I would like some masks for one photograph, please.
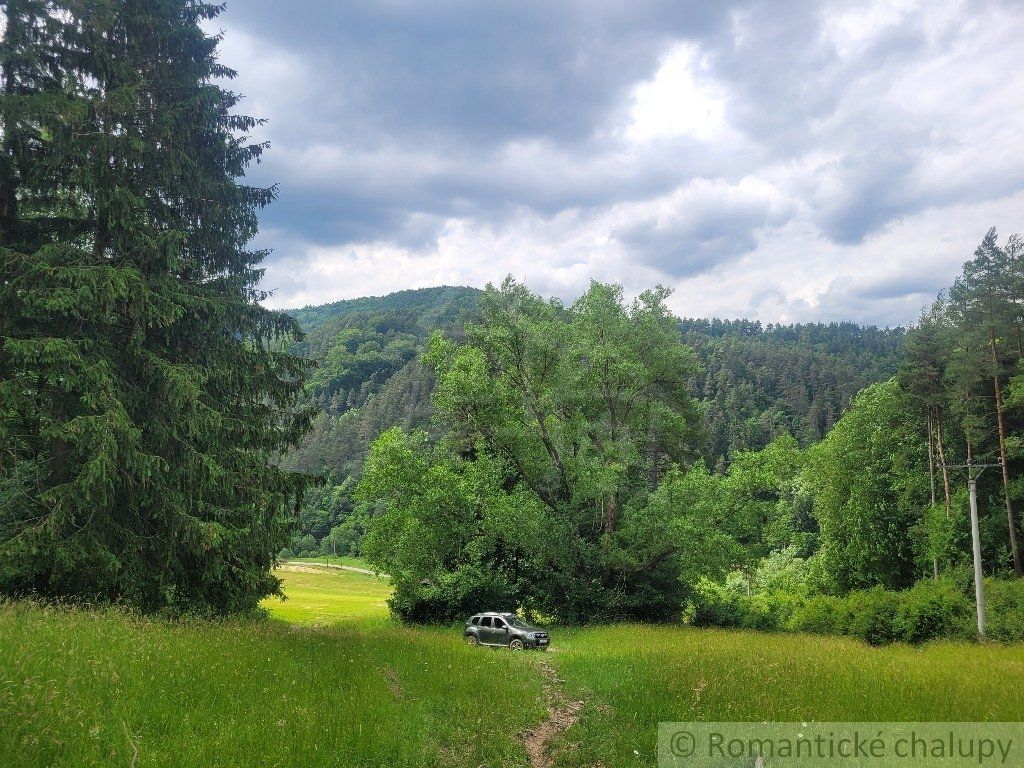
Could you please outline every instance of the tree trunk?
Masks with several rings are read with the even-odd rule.
[[[945,505],[947,518],[951,517],[951,499],[952,493],[947,460],[945,452],[942,431],[941,411],[936,407],[935,414],[935,419],[936,441],[937,448],[943,480]]]
[[[930,500],[931,506],[935,506],[937,502],[936,480],[935,473],[935,452],[933,430],[932,408],[928,412],[927,422],[928,438],[928,452],[929,468],[930,490]]]
[[[603,531],[606,535],[610,535],[614,533],[617,516],[617,500],[616,495],[613,491],[610,495],[609,501],[604,511]]]
[[[933,429],[932,408],[929,408],[927,419],[928,443],[929,476],[930,482],[930,505],[933,510],[936,505],[937,499],[936,488],[935,465],[935,456],[933,434]],[[938,555],[933,555],[933,575],[936,580],[939,578],[939,566]]]
[[[12,108],[8,99],[6,108],[0,114],[0,126],[3,136],[3,148],[0,160],[0,214],[0,230],[5,241],[10,234],[10,229],[17,216],[17,198],[14,161],[15,151],[15,121]],[[16,38],[23,32],[21,25],[17,24],[17,4],[13,3],[6,4],[5,19],[5,35],[9,46],[13,49]],[[13,56],[5,55],[1,74],[4,85],[4,95],[11,98],[16,92],[16,88]]]
[[[994,396],[998,430],[1000,461],[1003,484],[1003,492],[1009,530],[1009,535],[1015,576],[1019,577],[1024,575],[1024,566],[1022,562],[1017,539],[1016,526],[1009,489],[1009,474],[1005,443],[1005,427],[1001,399],[1001,387],[994,325],[989,324],[989,338],[993,369]]]

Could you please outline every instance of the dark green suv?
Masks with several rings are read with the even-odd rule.
[[[514,651],[529,649],[547,650],[549,643],[549,636],[546,631],[530,625],[513,613],[486,612],[472,616],[466,623],[463,636],[469,644],[499,647],[506,647]]]

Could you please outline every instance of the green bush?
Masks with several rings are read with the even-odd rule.
[[[860,638],[872,645],[882,645],[900,640],[895,618],[900,601],[899,593],[887,591],[878,586],[871,589],[852,592],[847,596],[849,617],[849,623],[847,633]]]
[[[973,602],[953,581],[940,580],[936,581],[921,581],[908,591],[891,593],[898,598],[895,603],[896,611],[893,620],[895,639],[911,643],[919,643],[934,638],[972,639],[976,634],[974,619],[975,613]]]
[[[987,579],[986,584],[986,626],[988,638],[1005,642],[1024,642],[1024,580],[1009,580]]]
[[[915,644],[938,638],[971,639],[976,637],[975,611],[972,592],[961,578],[920,581],[908,590],[892,591],[880,587],[852,592],[844,596],[815,595],[806,597],[781,593],[744,594],[729,586],[705,581],[698,586],[691,611],[692,623],[697,625],[854,636],[874,645],[902,642]],[[989,638],[1006,642],[1024,641],[1024,581],[991,579],[985,583]]]
[[[452,572],[441,572],[433,579],[425,579],[419,582],[403,581],[396,582],[394,593],[388,602],[394,614],[404,621],[415,623],[437,623],[448,624],[463,621],[476,612],[487,610],[515,611],[519,606],[508,596],[518,594],[519,590],[502,573],[495,573],[473,565],[465,565]]]

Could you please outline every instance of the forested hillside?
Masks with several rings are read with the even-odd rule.
[[[464,310],[473,308],[480,293],[478,289],[459,286],[441,286],[429,288],[405,290],[379,297],[363,297],[287,311],[307,332],[311,332],[326,324],[339,322],[359,313],[408,312],[415,314],[420,327],[433,328],[444,324]]]
[[[390,427],[432,432],[434,374],[420,360],[435,329],[450,337],[460,337],[467,322],[478,318],[480,291],[472,288],[438,287],[350,300],[290,312],[303,326],[308,336],[291,349],[318,364],[309,384],[309,397],[320,413],[310,436],[283,460],[286,467],[308,473],[330,475],[330,486],[308,492],[301,525],[292,543],[302,551],[319,548],[324,537],[351,514],[355,506],[350,494],[373,440]],[[762,449],[780,435],[793,435],[803,447],[823,438],[858,392],[869,384],[891,378],[898,369],[903,330],[867,328],[848,323],[761,326],[760,322],[687,319],[681,322],[681,341],[694,350],[698,366],[687,383],[699,409],[697,450],[709,468],[723,473],[733,452]],[[343,549],[359,534],[344,535]]]
[[[371,441],[389,427],[428,428],[432,411],[433,376],[420,362],[426,340],[434,330],[457,335],[475,310],[479,290],[460,287],[441,287],[398,292],[384,297],[368,297],[290,312],[308,333],[304,341],[292,345],[293,353],[313,360],[317,366],[309,382],[308,395],[321,414],[301,447],[287,456],[284,463],[290,468],[317,475],[327,471],[336,479],[359,473]]]
[[[823,438],[859,391],[873,383],[889,379],[898,369],[904,330],[860,326],[852,323],[772,325],[762,326],[759,322],[685,319],[682,323],[684,341],[696,351],[703,370],[695,379],[695,393],[704,405],[702,453],[709,467],[723,469],[730,455],[737,450],[761,449],[781,434],[791,434],[804,446]]]

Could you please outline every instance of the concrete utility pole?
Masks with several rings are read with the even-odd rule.
[[[981,555],[980,527],[977,503],[977,479],[987,467],[1002,467],[1001,463],[975,465],[970,463],[958,466],[967,469],[970,504],[970,516],[972,540],[972,549],[978,631],[980,640],[986,639],[983,569]],[[978,470],[976,475],[974,469]]]
[[[970,501],[970,514],[976,603],[977,611],[977,624],[980,639],[984,640],[986,635],[985,622],[984,589],[982,565],[981,558],[980,529],[977,505],[977,482],[975,477],[969,477],[968,481]]]

